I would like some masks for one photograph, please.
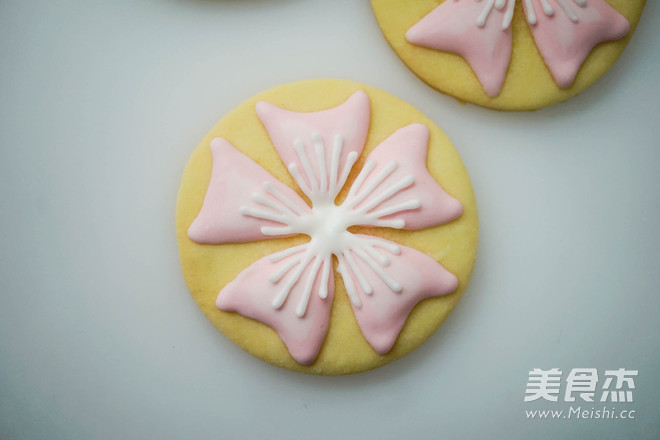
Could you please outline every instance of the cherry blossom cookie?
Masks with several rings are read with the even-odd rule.
[[[362,84],[338,80],[311,80],[279,86],[249,99],[220,120],[194,151],[184,172],[177,200],[176,225],[182,269],[191,294],[208,319],[233,342],[260,359],[299,372],[329,375],[354,373],[378,367],[403,356],[424,342],[444,321],[467,287],[476,256],[478,233],[477,211],[469,177],[455,149],[437,126],[412,106],[382,91]]]
[[[373,11],[387,40],[397,54],[418,77],[435,89],[464,101],[499,110],[533,110],[564,101],[580,93],[604,74],[615,62],[626,46],[643,10],[645,0],[418,0],[414,1],[386,0],[371,0]]]

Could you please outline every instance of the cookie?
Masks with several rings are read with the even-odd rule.
[[[615,62],[626,46],[641,15],[646,0],[419,0],[411,2],[396,0],[371,0],[372,8],[382,31],[394,51],[419,78],[435,89],[463,101],[498,110],[533,110],[564,101],[580,93],[604,74]]]
[[[384,92],[362,84],[338,80],[312,80],[282,85],[254,96],[223,117],[194,150],[183,174],[176,206],[176,231],[183,274],[192,296],[209,320],[234,343],[266,362],[295,371],[327,375],[355,373],[384,365],[414,350],[436,330],[456,305],[468,283],[476,257],[478,233],[477,210],[468,174],[451,142],[432,121],[408,104]]]

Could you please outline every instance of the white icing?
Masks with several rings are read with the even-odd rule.
[[[297,283],[303,272],[314,256],[309,253],[305,253],[303,256],[295,260],[296,264],[292,267],[296,268],[292,275],[288,279],[279,294],[275,298],[272,303],[273,309],[279,309],[284,303],[294,285]]]
[[[490,14],[491,11],[495,2],[495,0],[488,0],[488,2],[485,7],[481,14],[477,17],[477,21],[476,22],[479,27],[484,27],[487,19]]]
[[[578,22],[578,17],[567,2],[567,0],[556,0],[557,2],[562,8],[570,20],[575,23]]]
[[[322,273],[319,294],[320,298],[323,299],[327,298],[328,290],[327,291],[329,277],[332,267],[332,260],[330,255],[325,255],[323,262],[323,271]]]
[[[502,26],[502,30],[504,30],[508,29],[511,25],[514,13],[515,4],[515,0],[509,0],[508,2],[508,6],[504,16]]]
[[[272,254],[269,257],[270,261],[274,262],[278,262],[287,257],[303,251],[307,248],[306,244],[301,245],[285,249],[285,250]]]
[[[524,0],[526,8],[527,14],[526,13],[528,23],[534,26],[537,22],[537,20],[535,12],[533,5],[532,0]]]
[[[373,294],[373,288],[367,280],[365,276],[354,260],[350,248],[349,250],[345,250],[342,254],[348,264],[348,266],[352,271],[357,279],[363,291],[368,295]]]
[[[506,6],[501,26],[502,30],[507,30],[511,25],[514,13],[516,0],[488,0],[483,9],[476,19],[476,25],[482,29],[485,25],[493,9],[502,11]],[[566,15],[572,22],[576,23],[580,20],[577,15],[568,2],[570,0],[555,0],[560,6]],[[523,0],[527,9],[526,18],[529,24],[534,25],[537,23],[537,19],[536,12],[533,5],[533,0]],[[543,11],[546,16],[553,16],[555,11],[547,0],[535,0],[540,2]],[[571,0],[580,7],[585,7],[587,4],[587,0]],[[473,0],[477,2],[481,2],[481,0]]]
[[[540,0],[544,12],[546,16],[551,16],[554,14],[554,10],[548,2],[548,0]]]
[[[296,308],[296,315],[299,317],[303,317],[306,311],[309,300],[315,279],[317,277],[322,260],[320,256],[315,256],[313,265],[310,273],[304,287],[302,297],[299,303]]]
[[[379,266],[379,262],[375,261],[369,254],[368,252],[357,246],[354,250],[359,257],[368,264],[373,271],[387,284],[390,289],[397,293],[401,292],[402,288],[401,284],[396,281],[387,275],[387,273]]]
[[[312,138],[313,163],[302,140],[294,140],[293,147],[302,166],[292,163],[287,166],[295,181],[311,201],[312,208],[305,211],[267,181],[263,185],[263,191],[251,194],[253,205],[243,205],[239,208],[242,215],[275,222],[280,225],[264,226],[260,229],[264,235],[304,234],[312,238],[309,242],[271,255],[269,259],[274,263],[283,262],[268,278],[272,284],[283,284],[272,302],[272,307],[278,309],[282,307],[294,285],[304,281],[303,294],[296,308],[296,316],[304,317],[316,280],[320,277],[317,294],[322,298],[326,298],[328,281],[332,267],[332,254],[338,259],[338,270],[342,277],[350,300],[357,307],[361,307],[357,286],[367,295],[371,295],[374,289],[358,264],[358,260],[365,264],[394,292],[399,292],[403,289],[400,283],[387,274],[386,269],[391,261],[383,251],[397,256],[401,251],[399,246],[382,240],[361,238],[348,231],[349,227],[357,225],[381,227],[403,228],[406,222],[402,219],[385,218],[402,212],[421,208],[421,201],[412,198],[381,208],[383,203],[414,184],[414,177],[408,174],[392,183],[390,178],[400,167],[396,160],[389,161],[373,176],[378,164],[372,158],[367,161],[352,185],[344,202],[337,206],[334,201],[344,184],[357,157],[357,153],[351,151],[346,157],[346,163],[340,173],[339,164],[343,146],[343,138],[340,134],[334,137],[330,157],[330,166],[327,172],[324,142],[319,133],[313,133]]]
[[[338,255],[338,265],[337,269],[341,276],[344,281],[345,287],[349,298],[352,304],[359,308],[362,305],[356,290],[351,274],[349,273],[343,257]]]
[[[504,30],[508,29],[511,25],[513,17],[515,5],[515,0],[488,0],[480,15],[476,18],[476,23],[478,27],[483,28],[485,25],[494,7],[496,9],[501,11],[506,7],[501,27]],[[481,0],[477,0],[479,3]]]
[[[275,284],[295,266],[301,262],[303,258],[295,258],[297,259],[292,259],[288,261],[285,265],[281,267],[276,271],[272,273],[269,277],[269,281],[274,284]]]

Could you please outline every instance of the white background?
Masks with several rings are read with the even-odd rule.
[[[553,439],[660,438],[660,335],[659,145],[660,123],[660,3],[649,1],[636,34],[614,68],[586,92],[566,103],[531,113],[502,113],[462,104],[425,86],[403,64],[384,41],[367,1],[273,0],[31,0],[0,0],[0,385],[0,439],[445,439],[460,438]],[[306,376],[278,369],[249,356],[223,337],[205,318],[188,293],[180,272],[174,229],[175,198],[183,168],[193,148],[218,119],[248,97],[281,83],[317,77],[337,77],[371,84],[408,101],[432,118],[450,136],[470,172],[480,211],[481,237],[477,267],[466,295],[441,330],[416,351],[401,360],[371,372],[345,377]],[[571,368],[639,369],[633,403],[616,406],[637,411],[635,420],[526,420],[525,408],[568,409],[568,403],[523,403],[529,369]]]

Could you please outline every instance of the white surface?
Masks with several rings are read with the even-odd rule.
[[[660,3],[650,0],[635,37],[614,68],[588,91],[566,103],[532,113],[500,113],[458,103],[420,83],[388,47],[366,1],[59,0],[0,0],[0,220],[0,439],[281,439],[618,438],[660,438],[659,235],[659,141]],[[274,368],[245,354],[215,330],[190,298],[180,273],[174,230],[174,204],[180,176],[193,147],[220,117],[253,94],[281,83],[316,77],[338,77],[371,84],[409,101],[437,122],[454,142],[471,175],[480,210],[481,236],[479,257],[473,280],[460,305],[439,332],[417,351],[388,366],[360,375],[330,378],[304,376]],[[635,420],[526,420],[525,408],[567,409],[567,403],[534,405],[522,402],[530,368],[619,368],[638,369],[634,403],[619,407],[637,410]]]

